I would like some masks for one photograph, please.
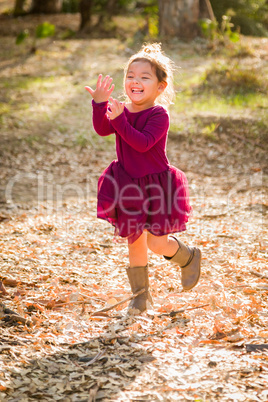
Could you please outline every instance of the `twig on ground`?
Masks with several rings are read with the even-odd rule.
[[[20,323],[24,325],[31,326],[32,324],[30,320],[20,316],[16,314],[8,314],[3,317],[0,319],[8,323]]]
[[[0,295],[7,295],[8,293],[8,292],[5,287],[2,281],[0,281]]]
[[[225,212],[213,214],[206,214],[202,215],[202,218],[215,219],[219,217],[225,216],[230,212],[228,211]]]
[[[205,307],[209,305],[209,303],[201,305],[194,307],[192,307],[188,308],[188,307],[181,309],[177,311],[172,311],[169,313],[163,313],[159,315],[156,316],[158,317],[164,317],[162,316],[174,317],[178,314],[180,314],[186,311],[188,311],[196,309]]]
[[[31,320],[28,319],[21,316],[17,313],[5,307],[5,306],[1,301],[0,303],[0,320],[3,320],[4,322],[13,323],[21,323],[24,325],[30,326],[32,324]]]
[[[116,307],[129,301],[141,294],[145,292],[145,290],[144,288],[142,289],[130,296],[108,307],[106,307],[100,310],[98,310],[92,313],[90,313],[90,316],[92,316],[109,311]],[[84,305],[87,304],[91,304],[91,301],[73,301],[75,302],[70,301],[69,302],[57,304],[55,304],[55,307],[59,307],[70,304],[80,304]]]
[[[121,301],[110,306],[97,311],[89,315],[92,316],[97,315],[99,313],[105,312],[109,311],[118,306],[125,303],[126,302],[131,300],[141,294],[145,292],[145,290],[144,288],[142,289],[125,299],[124,299]]]
[[[15,315],[20,316],[17,313],[10,309],[5,306],[4,303],[0,302],[0,316],[2,319],[3,315]]]
[[[105,354],[107,350],[105,349],[97,353],[97,355],[88,361],[86,362],[86,366],[90,365],[94,363],[98,360]],[[81,359],[80,360],[81,362]]]
[[[89,397],[88,401],[91,402],[95,402],[96,398],[96,396],[100,387],[98,383],[97,383],[91,388],[90,388],[88,397]]]
[[[255,271],[251,270],[249,272],[254,275],[261,278],[266,279],[268,279],[268,276],[266,275],[264,275]]]
[[[268,344],[247,344],[245,345],[246,347],[246,351],[249,352],[256,351],[260,351],[267,350],[268,348]]]

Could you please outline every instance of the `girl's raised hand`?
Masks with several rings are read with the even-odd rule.
[[[94,91],[91,87],[86,86],[85,88],[91,95],[96,103],[106,102],[109,98],[114,89],[114,84],[111,85],[113,79],[108,75],[102,80],[102,75],[100,74],[97,81],[96,88]]]
[[[124,110],[125,103],[123,101],[122,103],[115,99],[111,97],[110,96],[109,103],[109,108],[107,111],[107,115],[109,116],[110,120],[112,120],[119,116]]]

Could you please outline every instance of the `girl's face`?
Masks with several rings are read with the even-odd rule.
[[[129,67],[126,75],[125,82],[125,91],[133,106],[141,110],[154,106],[155,100],[165,88],[167,84],[164,82],[159,82],[155,72],[155,68],[147,61],[134,61]]]

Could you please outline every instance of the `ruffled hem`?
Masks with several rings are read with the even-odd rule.
[[[113,161],[101,175],[98,182],[98,194],[97,217],[106,220],[115,227],[115,235],[128,239],[129,244],[137,240],[145,229],[154,235],[159,236],[184,231],[191,212],[191,208],[189,202],[189,194],[187,178],[183,172],[171,165],[163,172],[150,174],[139,178],[132,179],[123,168],[118,161]]]

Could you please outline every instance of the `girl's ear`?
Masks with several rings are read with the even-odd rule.
[[[167,86],[167,82],[163,82],[165,81],[161,82],[160,81],[158,88],[159,91],[162,92],[164,91]]]

